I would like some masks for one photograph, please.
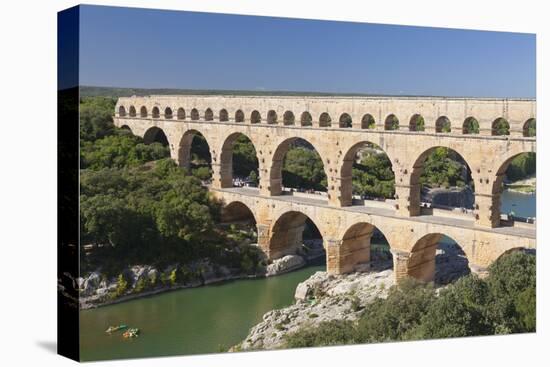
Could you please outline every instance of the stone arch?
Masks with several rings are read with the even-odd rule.
[[[300,122],[301,126],[312,126],[312,117],[310,113],[306,111],[301,114]]]
[[[169,146],[169,142],[167,137],[163,130],[159,127],[153,126],[148,129],[145,133],[143,138],[145,144],[150,144],[156,142],[160,143],[165,146]]]
[[[466,181],[470,178],[472,183],[474,182],[471,167],[466,158],[466,155],[456,150],[456,149],[444,146],[433,146],[423,151],[414,162],[410,176],[410,189],[409,200],[410,204],[409,211],[412,215],[419,215],[420,213],[421,198],[422,184],[420,179],[424,170],[424,166],[427,159],[430,155],[438,149],[442,148],[456,156],[457,159],[465,164],[467,170],[464,173],[466,177]],[[475,198],[475,184],[472,184],[471,190],[472,190]],[[471,183],[469,182],[464,182],[467,187]],[[471,209],[469,204],[466,209]]]
[[[152,113],[152,117],[154,118],[158,118],[156,119],[160,118],[160,111],[158,107],[156,105],[154,108],[153,106]]]
[[[136,111],[135,107],[132,105],[131,107],[130,105],[129,112],[129,116],[132,117],[136,117],[137,114]]]
[[[140,109],[140,117],[144,118],[148,117],[148,112],[146,107],[144,106],[143,105]]]
[[[447,116],[440,116],[436,121],[436,133],[447,133],[451,132],[451,123]]]
[[[342,128],[352,128],[352,120],[351,116],[347,113],[344,113],[340,116],[339,121],[339,127]]]
[[[330,127],[331,125],[331,120],[332,122],[330,115],[327,113],[325,112],[321,114],[319,118],[319,126],[322,127]]]
[[[221,109],[219,113],[219,121],[224,122],[229,121],[229,117],[228,112],[226,109]]]
[[[495,119],[492,124],[492,135],[495,136],[510,135],[510,126],[507,120],[502,117],[498,117],[500,118]]]
[[[379,229],[372,224],[367,222],[358,222],[347,228],[341,237],[342,239],[338,247],[333,251],[329,250],[328,260],[330,273],[343,274],[360,270],[369,270],[374,264],[381,269],[392,267],[393,260],[386,237]],[[371,243],[373,237],[376,242],[382,243],[381,238],[387,246],[386,251],[381,251],[373,250]]]
[[[199,130],[195,129],[191,129],[184,132],[180,140],[178,147],[178,162],[180,166],[187,169],[191,169],[192,153],[192,149],[195,138],[200,137],[205,140],[207,147],[207,152],[208,156],[206,158],[211,165],[212,159],[210,146],[205,136]]]
[[[469,263],[462,244],[447,236],[442,233],[428,233],[417,239],[412,248],[406,263],[406,275],[422,282],[433,282],[446,284],[460,277],[470,273]],[[437,274],[445,264],[456,266],[455,270],[449,274]],[[442,255],[447,257],[438,265],[437,257],[438,247]]]
[[[292,111],[286,111],[283,116],[283,124],[286,126],[295,125],[295,119],[294,115]]]
[[[207,121],[213,121],[214,117],[214,116],[213,112],[211,108],[207,108],[205,111],[204,116],[204,120]]]
[[[266,247],[266,253],[270,259],[276,259],[286,255],[295,254],[300,250],[303,243],[303,233],[307,223],[312,224],[317,230],[321,237],[323,237],[323,231],[315,221],[316,220],[300,210],[291,210],[285,212],[278,216],[271,227],[269,232],[270,236]]]
[[[271,195],[281,195],[283,190],[283,167],[285,156],[295,142],[300,141],[304,144],[310,146],[318,154],[320,159],[323,164],[323,170],[326,177],[330,177],[327,175],[325,162],[318,149],[308,141],[299,137],[292,137],[286,139],[278,144],[272,157],[270,170],[269,171],[270,176],[269,179],[269,191]]]
[[[477,119],[471,116],[466,118],[463,124],[463,128],[462,130],[463,134],[479,134],[479,123]]]
[[[340,176],[340,204],[343,206],[349,206],[353,204],[353,167],[356,162],[357,154],[363,149],[374,149],[381,152],[388,157],[387,158],[391,165],[391,171],[393,172],[393,166],[391,157],[378,145],[367,141],[361,141],[356,143],[347,150],[343,158],[339,174]],[[395,173],[392,178],[395,180]],[[394,191],[395,189],[395,182],[394,184]]]
[[[525,137],[535,137],[536,135],[536,120],[535,118],[531,118],[525,121],[522,129],[524,138]]]
[[[255,111],[252,111],[250,119],[250,123],[253,124],[261,123],[261,115],[258,110],[253,110]]]
[[[251,208],[248,205],[241,201],[235,200],[228,203],[222,207],[221,212],[221,222],[225,224],[233,222],[248,222],[252,224],[256,225],[257,222],[255,214]]]
[[[126,111],[125,107],[121,105],[120,107],[119,105],[119,116],[121,117],[125,117],[126,115]]]
[[[370,114],[366,113],[362,118],[361,123],[361,129],[374,129],[376,124],[375,121],[374,117]]]
[[[127,131],[131,134],[133,135],[133,131],[131,129],[128,125],[123,125],[119,128],[126,131]]]
[[[502,257],[512,253],[521,252],[531,255],[536,255],[536,250],[535,248],[531,248],[519,246],[520,247],[515,247],[508,249],[507,249],[500,254],[493,262],[499,261]]]
[[[277,114],[275,110],[269,110],[267,116],[267,123],[270,124],[278,124],[277,117],[278,119]]]
[[[239,109],[235,113],[235,122],[244,122],[244,118],[245,118],[243,111]]]
[[[409,124],[409,131],[424,131],[425,129],[425,121],[422,115],[418,114],[414,114],[411,118]]]
[[[385,130],[398,130],[399,128],[399,121],[395,114],[391,114],[387,116],[385,120],[384,127]]]
[[[180,107],[177,111],[177,119],[180,120],[185,120],[186,118],[186,114],[185,109]]]
[[[171,108],[170,107],[166,107],[165,110],[164,115],[165,119],[172,119],[173,117],[173,113]]]
[[[234,170],[233,163],[233,158],[234,146],[237,141],[240,137],[244,137],[249,140],[252,144],[257,159],[256,163],[258,164],[258,174],[262,174],[259,168],[259,161],[257,153],[258,151],[254,143],[249,136],[239,132],[234,132],[227,136],[224,141],[221,148],[220,159],[219,163],[220,165],[220,187],[225,188],[233,187]]]
[[[200,118],[198,110],[195,108],[194,107],[191,111],[191,120],[194,121],[198,121]]]

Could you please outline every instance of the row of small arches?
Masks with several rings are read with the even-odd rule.
[[[491,129],[491,135],[510,135],[510,123],[505,119],[501,117],[493,121]],[[480,130],[479,122],[473,117],[467,117],[463,123],[462,134],[478,134]],[[419,114],[414,114],[409,121],[408,130],[421,132],[425,130],[425,119]],[[451,122],[447,116],[441,116],[436,120],[435,133],[451,133]],[[171,107],[166,107],[163,115],[165,119],[173,119],[184,120],[188,117],[184,108],[178,108],[175,117]],[[396,115],[390,113],[384,121],[384,130],[400,130],[400,122]],[[523,136],[532,137],[536,135],[536,118],[530,118],[523,125]],[[361,120],[361,129],[374,129],[376,125],[374,117],[370,114],[365,114]],[[338,120],[338,128],[353,128],[352,119],[348,113],[342,113]],[[293,111],[286,111],[282,117],[283,125],[290,126],[297,124]],[[299,121],[300,126],[313,126],[313,120],[311,114],[306,111],[301,114]],[[319,116],[319,127],[332,127],[332,120],[329,114],[325,112]],[[276,111],[270,110],[267,114],[266,123],[271,124],[279,124],[279,118]],[[254,110],[250,116],[250,123],[254,124],[261,123],[262,119],[260,111]],[[208,107],[203,114],[204,121],[214,121],[214,111]],[[227,109],[220,109],[218,117],[219,121],[226,122],[230,120]],[[234,117],[234,122],[245,122],[245,115],[242,110],[236,110]],[[195,121],[201,120],[199,111],[194,107],[190,113],[190,120]],[[160,110],[157,106],[152,108],[152,118],[161,118]],[[139,116],[143,118],[149,117],[147,107],[141,106]],[[130,106],[128,113],[129,117],[137,117],[137,112],[135,106]],[[119,117],[126,117],[127,112],[124,106],[119,106]]]

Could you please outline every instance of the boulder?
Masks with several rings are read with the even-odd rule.
[[[97,271],[91,273],[88,277],[86,277],[83,283],[82,290],[82,295],[85,295],[84,296],[93,294],[99,286],[99,285],[101,281],[101,274]]]
[[[305,261],[303,257],[296,255],[287,255],[279,259],[274,260],[273,263],[268,265],[266,269],[266,276],[271,276],[284,273],[301,267],[305,265]]]

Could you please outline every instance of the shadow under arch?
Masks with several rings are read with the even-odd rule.
[[[271,236],[266,250],[267,254],[270,259],[276,259],[288,255],[297,254],[304,255],[305,252],[319,251],[324,253],[322,232],[314,220],[307,215],[299,211],[292,210],[283,213],[277,218],[271,228],[270,232]]]
[[[169,142],[167,137],[163,130],[159,127],[153,126],[148,129],[145,133],[143,138],[145,144],[150,144],[156,142],[160,143],[165,146],[169,146]]]
[[[316,185],[322,186],[321,182],[327,177],[325,164],[318,150],[308,141],[299,137],[290,137],[279,143],[273,154],[271,162],[269,182],[269,190],[272,195],[282,195],[284,184],[283,180],[290,181],[293,177],[295,182],[288,186],[298,190],[303,189],[309,190],[322,189]],[[308,162],[300,162],[298,164],[307,165],[309,169],[314,169],[319,162],[323,165],[322,171],[324,175],[323,177],[311,177],[312,182],[304,182],[300,175],[292,175],[292,172],[286,172],[283,176],[283,168],[285,164],[285,159],[287,159],[287,153],[292,149],[302,149],[311,153],[304,152],[305,158]]]
[[[209,144],[204,135],[198,130],[194,129],[190,129],[183,134],[180,140],[178,148],[178,162],[181,167],[188,169],[195,169],[199,167],[208,167],[208,170],[211,171],[211,165],[212,161]],[[206,174],[203,174],[203,178],[207,179]]]
[[[241,201],[235,200],[226,204],[222,203],[220,224],[222,228],[229,233],[232,239],[237,241],[239,245],[246,244],[256,244],[258,241],[258,231],[256,218],[254,213],[248,205]]]
[[[250,207],[241,201],[232,201],[223,206],[221,212],[221,223],[227,224],[239,222],[243,222],[248,224],[252,224],[256,225],[257,221],[253,211],[250,208]]]
[[[134,135],[132,130],[131,129],[128,125],[123,125],[119,128],[122,130],[123,130],[128,133],[132,135]]]
[[[422,282],[434,282],[437,284],[448,284],[470,273],[469,262],[461,246],[451,238],[441,233],[429,233],[418,239],[411,250],[407,263],[407,276],[414,278]]]
[[[393,267],[393,258],[391,253],[389,244],[385,236],[377,227],[370,223],[366,222],[360,222],[354,224],[347,229],[342,237],[342,240],[337,249],[337,254],[332,254],[329,249],[330,256],[337,260],[331,269],[331,273],[342,274],[357,271],[363,271],[372,270],[379,271],[389,269]]]
[[[340,202],[342,206],[348,206],[353,205],[353,199],[354,195],[359,195],[363,201],[364,199],[371,200],[381,198],[393,198],[395,194],[395,175],[393,171],[392,161],[388,154],[378,145],[368,141],[362,141],[355,144],[348,150],[344,156],[340,172],[340,185],[341,189],[340,196]],[[354,178],[358,183],[362,183],[361,177],[356,176],[361,173],[365,173],[376,178],[378,186],[385,188],[380,192],[375,192],[375,190],[369,190],[369,187],[360,185],[353,185]],[[375,173],[369,164],[371,160],[373,164],[388,166],[389,170],[384,170],[378,169]],[[361,163],[357,163],[359,154],[363,160]]]
[[[442,196],[441,200],[447,200],[445,204],[440,203],[437,198],[430,208],[438,207],[442,209],[451,209],[454,207],[463,208],[465,211],[473,208],[475,200],[475,185],[473,180],[470,166],[462,154],[454,149],[443,146],[433,146],[423,151],[414,162],[410,176],[410,190],[409,199],[410,205],[409,210],[412,216],[421,215],[422,193],[427,194],[428,199],[433,197],[438,194],[437,189],[444,187],[449,188],[456,188],[456,190],[472,190],[471,195],[467,191],[461,197],[460,195],[450,196],[446,199]],[[448,176],[434,176],[434,180],[445,179],[450,179],[450,181],[440,182],[429,181],[429,177],[423,177],[427,162],[433,164],[433,171],[442,170],[441,164],[444,168],[453,167]],[[428,189],[434,189],[435,193],[427,193]],[[457,197],[456,201],[450,199]]]
[[[220,165],[220,184],[222,188],[229,188],[234,186],[234,179],[236,174],[243,175],[248,175],[255,171],[256,177],[256,182],[259,182],[260,176],[258,157],[256,148],[250,137],[240,132],[234,132],[227,136],[222,144],[219,163]],[[233,164],[234,160],[235,146],[239,147],[238,153],[249,155],[246,157],[242,157],[238,156],[237,160],[238,166]]]

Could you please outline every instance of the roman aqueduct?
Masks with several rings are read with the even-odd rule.
[[[369,262],[371,236],[375,227],[383,233],[391,247],[396,280],[411,276],[424,280],[432,280],[434,275],[436,246],[443,235],[449,236],[459,244],[467,257],[472,271],[482,271],[503,253],[518,248],[535,248],[535,224],[501,218],[500,201],[502,181],[509,162],[520,153],[536,151],[536,139],[532,134],[537,104],[532,100],[413,97],[214,96],[158,96],[118,98],[114,117],[115,125],[129,129],[148,143],[155,141],[161,135],[165,136],[173,158],[183,167],[189,166],[191,145],[194,135],[201,134],[207,140],[211,155],[213,176],[210,191],[225,203],[225,213],[236,218],[252,213],[258,229],[258,243],[269,258],[277,258],[293,251],[301,241],[305,220],[309,217],[321,232],[327,255],[327,271],[337,274],[352,271],[357,263]],[[421,187],[419,180],[426,157],[437,147],[447,147],[459,153],[468,164],[475,186],[475,204],[473,211],[459,212],[423,207],[420,199]],[[367,142],[374,143],[383,149],[391,161],[395,179],[395,199],[383,202],[354,200],[352,193],[352,167],[358,150]],[[310,143],[321,156],[328,182],[327,196],[315,196],[284,191],[282,180],[282,166],[285,155],[292,143],[300,138]],[[233,188],[233,142],[243,134],[249,138],[256,149],[260,175],[258,188]]]

